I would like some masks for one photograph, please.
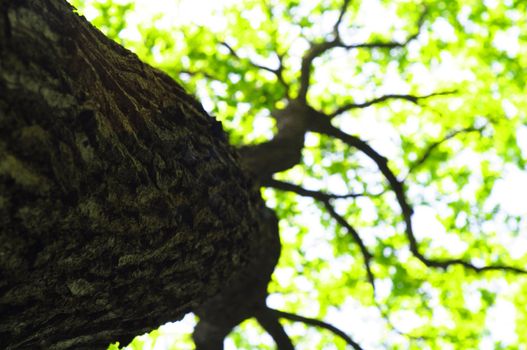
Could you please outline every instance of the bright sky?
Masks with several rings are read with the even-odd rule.
[[[139,33],[132,28],[144,19],[162,11],[165,16],[158,26],[170,26],[174,23],[188,23],[207,26],[219,29],[226,25],[222,16],[213,16],[214,11],[219,10],[227,3],[235,3],[235,0],[212,1],[208,0],[137,0],[135,5],[137,10],[129,19],[130,28],[123,35],[137,40]],[[378,311],[373,308],[365,308],[351,298],[342,307],[331,309],[326,320],[350,334],[367,349],[380,349],[384,338],[390,336]],[[523,170],[510,166],[507,170],[502,180],[498,181],[492,195],[494,201],[513,214],[527,216],[527,206],[522,202],[527,196],[527,173]],[[422,207],[415,207],[414,224],[418,238],[433,237],[437,245],[446,247],[454,254],[461,253],[466,245],[457,237],[446,232],[436,217],[438,208]],[[502,340],[505,344],[515,340],[514,327],[515,312],[513,304],[503,298],[499,298],[495,306],[489,312],[487,323],[490,334],[482,349],[492,349],[492,343],[489,339]],[[365,122],[359,125],[353,124],[353,133],[358,132],[367,139],[371,138],[375,148],[389,157],[394,145],[381,140],[390,140],[390,130],[377,125],[370,115],[365,115]],[[324,238],[324,229],[308,210],[299,218],[304,222],[310,222],[312,244],[306,247],[306,255],[318,256],[329,260],[333,259],[331,246]],[[177,338],[191,333],[195,322],[193,315],[187,315],[182,321],[165,325],[161,330],[161,336],[152,349],[159,350],[168,349]],[[397,20],[391,13],[384,13],[377,0],[364,1],[363,15],[358,17],[379,30]],[[511,54],[517,51],[519,31],[512,30],[499,34],[496,39],[500,49]],[[444,57],[443,67],[436,74],[454,80],[465,77],[466,72],[460,71],[456,61],[450,57]],[[394,315],[394,320],[401,330],[409,330],[422,322],[417,316],[407,313]],[[527,250],[527,240],[521,237],[511,238],[506,234],[512,257],[519,256]],[[437,21],[433,27],[447,40],[454,38],[452,27],[445,21]],[[517,130],[523,155],[527,158],[527,126]],[[388,84],[390,89],[403,91],[407,88],[397,75],[393,75]],[[285,303],[280,295],[272,295],[268,301],[270,306],[280,308]],[[288,270],[278,270],[274,276],[278,281],[290,278]],[[330,188],[339,194],[347,191],[344,185],[339,183],[332,183]],[[391,282],[379,281],[380,295],[389,290]],[[500,290],[507,290],[507,283],[503,281],[491,287]],[[335,269],[345,269],[347,262],[335,262]],[[271,124],[264,121],[257,129],[269,129]],[[321,70],[315,79],[323,79],[329,75]],[[466,162],[478,162],[476,158],[467,153]],[[235,349],[233,342],[227,339],[226,350]],[[96,14],[88,9],[84,14],[89,20]],[[293,334],[300,331],[293,326],[286,329]],[[267,336],[263,341],[272,345],[272,340]],[[441,313],[438,309],[437,322],[441,322]],[[431,77],[422,74],[425,83]],[[346,131],[347,125],[343,123],[342,128]],[[299,198],[300,203],[309,201]]]

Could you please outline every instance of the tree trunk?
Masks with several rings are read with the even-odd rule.
[[[247,262],[251,237],[257,232],[261,202],[237,164],[236,156],[227,143],[220,124],[204,112],[201,106],[168,76],[140,62],[135,55],[111,41],[75,13],[67,3],[55,0],[0,1],[0,349],[96,349],[118,340],[124,345],[135,336],[169,321],[175,321],[220,289],[231,274]]]

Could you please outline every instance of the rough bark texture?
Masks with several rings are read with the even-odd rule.
[[[224,339],[231,331],[235,327],[246,319],[257,316],[261,311],[265,309],[268,285],[280,254],[280,244],[278,228],[278,221],[273,211],[269,209],[262,209],[260,219],[260,231],[252,241],[250,248],[250,262],[245,268],[234,274],[225,288],[197,309],[195,313],[199,316],[200,320],[194,330],[193,337],[197,350],[215,350],[222,349]]]
[[[107,39],[62,1],[52,0],[0,1],[0,349],[98,349],[117,339],[124,345],[134,336],[168,321],[176,320],[221,288],[227,278],[246,261],[250,235],[257,231],[261,208],[226,141],[220,124],[206,114],[200,106],[166,75],[140,62],[135,55]]]
[[[214,350],[223,349],[223,341],[233,328],[247,319],[255,318],[266,331],[272,336],[280,350],[289,350],[294,348],[276,317],[266,306],[267,287],[280,254],[280,246],[278,222],[274,213],[270,210],[260,209],[260,229],[256,238],[251,241],[249,263],[246,268],[233,275],[227,286],[195,311],[200,320],[194,330],[193,337],[197,350]],[[277,119],[277,133],[270,141],[240,148],[241,162],[244,170],[260,185],[269,181],[274,173],[288,169],[301,161],[301,153],[304,143],[304,136],[310,126],[317,124],[321,117],[319,113],[302,101],[290,100],[284,109],[273,111],[272,115]]]

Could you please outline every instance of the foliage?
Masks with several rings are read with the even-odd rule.
[[[389,167],[402,182],[413,211],[413,227],[422,258],[411,247],[403,210],[395,189],[371,158],[331,136],[308,133],[301,163],[274,177],[278,181],[298,184],[317,193],[334,193],[345,198],[322,200],[320,195],[297,195],[302,191],[263,190],[267,203],[277,211],[281,220],[282,256],[270,287],[272,307],[333,323],[366,348],[421,349],[471,349],[490,348],[519,349],[527,342],[525,300],[527,282],[520,272],[501,267],[526,267],[527,259],[526,241],[527,213],[520,199],[527,195],[525,165],[527,154],[527,111],[525,72],[527,64],[527,4],[520,1],[381,1],[351,1],[341,21],[337,32],[343,44],[328,50],[313,60],[306,101],[313,107],[333,118],[333,126],[366,140],[375,151],[387,158]],[[335,26],[343,9],[343,1],[247,0],[225,6],[216,26],[162,22],[166,12],[142,19],[132,28],[126,18],[134,14],[131,4],[115,4],[110,1],[73,1],[80,11],[97,10],[92,22],[148,62],[181,81],[222,120],[234,145],[262,142],[273,136],[274,122],[269,112],[286,104],[288,98],[302,93],[301,61],[313,44],[329,42],[336,37]],[[330,332],[287,321],[286,330],[299,348],[344,349],[347,343]],[[238,327],[228,340],[239,348],[269,347],[258,340],[264,332],[251,321]],[[457,261],[437,267],[425,261]],[[495,319],[515,331],[503,332]],[[479,271],[482,266],[500,266],[493,270]],[[345,197],[350,192],[363,195]],[[372,277],[364,266],[369,263]],[[369,262],[363,251],[372,255]],[[141,36],[129,35],[136,30]]]

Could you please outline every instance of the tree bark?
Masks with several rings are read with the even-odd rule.
[[[56,0],[0,1],[0,349],[98,349],[118,340],[125,345],[135,336],[169,321],[175,321],[222,288],[228,278],[248,262],[248,250],[260,225],[262,205],[257,193],[239,168],[237,157],[227,143],[220,124],[205,113],[201,106],[167,75],[140,62],[135,55],[111,41],[75,13],[67,3]]]
[[[222,350],[224,338],[239,324],[248,318],[255,317],[261,310],[265,309],[268,285],[275,267],[280,255],[280,243],[277,218],[274,212],[263,207],[260,211],[259,232],[251,241],[249,250],[250,254],[249,263],[242,269],[231,277],[226,287],[195,310],[195,312],[199,317],[199,321],[194,330],[193,337],[197,350]]]

